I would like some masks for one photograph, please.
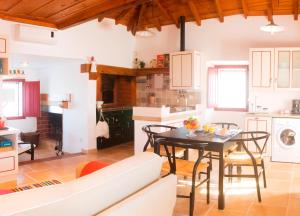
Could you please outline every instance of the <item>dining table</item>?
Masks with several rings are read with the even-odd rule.
[[[218,209],[223,210],[225,207],[224,180],[224,157],[225,153],[235,145],[235,142],[232,142],[233,139],[238,136],[241,131],[240,129],[236,129],[232,130],[226,135],[222,136],[211,133],[207,133],[203,131],[195,131],[193,136],[188,136],[189,132],[186,128],[182,127],[183,128],[179,128],[156,134],[154,137],[155,140],[161,139],[165,139],[172,142],[178,142],[186,144],[187,148],[196,149],[206,143],[205,150],[213,153],[213,159],[217,159],[219,161],[218,188]],[[159,147],[157,146],[160,142],[155,142],[154,151],[155,153],[159,154]]]

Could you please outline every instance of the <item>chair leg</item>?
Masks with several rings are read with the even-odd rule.
[[[209,162],[210,164],[210,171],[212,171],[212,155],[210,154]]]
[[[35,145],[31,144],[31,148],[30,152],[31,156],[31,160],[34,160],[34,150],[35,152],[34,146]]]
[[[211,167],[211,163],[207,169],[207,180],[208,178],[207,183],[207,204],[211,203],[210,202],[210,171],[211,169],[210,165]]]
[[[189,212],[189,216],[193,216],[194,209],[195,195],[195,189],[196,188],[192,187],[192,191],[190,193],[190,203]]]
[[[264,161],[263,159],[261,163],[262,163],[263,174],[264,186],[265,189],[267,186],[266,179],[265,170]]]
[[[255,178],[256,182],[257,193],[258,197],[258,201],[261,202],[261,196],[259,183],[259,179],[258,170],[256,165],[252,166],[254,167]]]
[[[184,160],[188,160],[189,158],[189,150],[187,148],[184,152],[184,157],[183,155]]]
[[[232,177],[231,177],[233,173],[233,166],[232,165],[228,165],[228,173],[230,177],[229,178],[229,182],[232,183]]]

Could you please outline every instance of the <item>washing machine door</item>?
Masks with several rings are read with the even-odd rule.
[[[289,127],[285,126],[287,127],[283,127],[278,130],[276,140],[277,138],[277,144],[278,142],[279,146],[285,149],[289,149],[294,147],[297,142],[296,138],[297,136],[297,132],[294,127]]]

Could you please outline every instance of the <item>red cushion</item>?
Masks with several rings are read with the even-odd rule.
[[[8,190],[6,190],[0,189],[0,195],[3,195],[8,194],[13,192],[14,191]]]
[[[96,161],[92,161],[86,164],[83,168],[80,174],[80,177],[87,175],[103,168],[109,165],[109,164],[106,163],[98,160]]]

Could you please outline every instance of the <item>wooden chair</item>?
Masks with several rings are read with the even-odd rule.
[[[143,149],[144,153],[145,151],[149,151],[154,152],[154,135],[160,132],[163,132],[168,130],[172,130],[176,129],[176,127],[164,125],[146,125],[148,126],[144,126],[142,129],[147,135],[147,141]],[[177,148],[175,148],[176,156],[179,157],[183,158],[187,160],[188,158],[188,149],[179,147]],[[162,146],[160,146],[159,153],[162,156],[167,156],[167,154],[164,147]]]
[[[182,198],[189,198],[190,202],[189,207],[189,215],[192,216],[194,211],[195,195],[195,189],[201,185],[206,182],[207,190],[207,204],[209,204],[210,198],[210,192],[209,194],[210,188],[210,163],[202,162],[202,159],[204,159],[204,149],[207,144],[199,144],[199,146],[196,150],[198,151],[198,159],[195,161],[184,160],[176,157],[176,148],[184,148],[187,144],[176,142],[171,142],[164,139],[157,139],[156,144],[165,148],[165,151],[167,154],[168,161],[164,162],[162,167],[162,171],[165,172],[174,174],[179,175],[184,177],[188,177],[192,178],[191,192],[189,196],[185,195],[177,195],[177,197]],[[207,175],[205,179],[196,184],[196,178],[199,173]]]
[[[18,141],[18,155],[25,153],[26,153],[30,154],[31,158],[31,160],[34,160],[34,152],[36,145],[32,143],[20,141]]]
[[[259,178],[262,173],[263,175],[264,185],[265,189],[267,187],[266,180],[264,161],[263,156],[266,145],[270,135],[268,132],[260,131],[253,131],[249,132],[243,132],[236,138],[232,140],[239,145],[239,149],[229,153],[224,159],[225,164],[224,169],[228,166],[228,173],[224,175],[229,178],[236,177],[243,178],[241,177],[250,178],[255,178],[257,191],[258,201],[261,202],[261,196],[259,182]],[[233,166],[239,167],[248,166],[252,166],[254,170],[254,174],[245,175],[241,173],[233,174]],[[257,169],[260,168],[260,170]]]

